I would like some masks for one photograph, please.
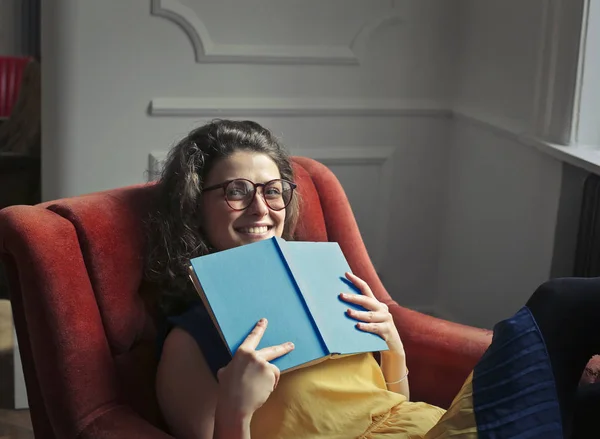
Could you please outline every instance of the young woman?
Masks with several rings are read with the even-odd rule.
[[[473,371],[448,411],[425,403],[409,401],[409,377],[403,345],[386,305],[377,300],[365,282],[350,273],[347,277],[364,293],[341,298],[363,306],[367,312],[348,312],[356,321],[359,329],[380,335],[387,343],[390,350],[382,353],[380,365],[370,353],[330,360],[283,375],[270,361],[295,349],[290,343],[256,350],[269,322],[260,321],[231,360],[187,276],[189,258],[278,236],[291,240],[300,211],[290,159],[270,131],[251,121],[214,121],[193,131],[171,150],[159,186],[159,207],[149,220],[150,250],[147,265],[148,276],[163,286],[163,308],[167,317],[156,383],[159,403],[172,433],[178,438],[399,438],[550,438],[570,435],[578,380],[589,357],[599,349],[600,332],[593,322],[600,307],[600,281],[596,279],[565,279],[551,281],[541,286],[518,314],[496,326],[492,344]]]

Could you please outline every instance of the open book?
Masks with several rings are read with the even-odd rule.
[[[190,276],[223,341],[232,355],[261,318],[266,318],[269,324],[257,349],[280,344],[289,341],[295,343],[295,350],[271,362],[283,372],[289,371],[321,361],[333,356],[388,350],[385,341],[377,335],[361,331],[355,327],[357,321],[347,316],[345,311],[350,307],[361,309],[338,298],[340,293],[361,294],[344,276],[350,268],[338,244],[330,242],[294,242],[275,237],[270,239],[192,259],[190,263]]]

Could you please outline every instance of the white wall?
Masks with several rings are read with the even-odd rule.
[[[499,125],[508,126],[516,131],[525,130],[532,125],[539,53],[542,46],[541,36],[542,14],[546,0],[529,0],[525,2],[517,0],[507,0],[500,2],[489,0],[459,0],[459,53],[455,64],[458,70],[454,98],[454,108],[474,113],[486,118],[493,118],[493,122]]]
[[[277,0],[239,0],[231,3],[214,0],[105,0],[101,1],[53,0],[43,4],[43,196],[46,200],[145,181],[149,153],[161,153],[193,127],[214,116],[254,118],[279,134],[294,154],[314,156],[326,162],[339,176],[348,191],[369,249],[387,286],[400,302],[414,306],[431,305],[437,284],[431,270],[437,264],[437,246],[443,185],[440,171],[445,165],[451,126],[447,111],[453,75],[455,16],[453,4],[445,0],[398,1],[382,0],[347,0],[284,2]],[[360,187],[372,177],[390,191]],[[227,11],[235,6],[236,16]]]
[[[460,116],[455,117],[454,140],[450,154],[440,247],[438,282],[438,296],[434,307],[439,314],[467,324],[488,327],[519,309],[538,285],[550,277],[557,215],[561,186],[561,162],[519,142],[519,133],[533,133],[536,80],[541,44],[543,7],[547,2],[540,0],[521,1],[517,0],[493,1],[464,0],[460,2],[460,26],[462,30],[455,104]]]
[[[102,1],[52,0],[43,5],[44,104],[43,113],[43,195],[46,200],[146,181],[149,154],[159,157],[188,130],[214,116],[256,119],[278,133],[294,154],[313,156],[332,168],[346,188],[370,252],[389,291],[404,305],[431,310],[439,315],[468,324],[489,327],[519,308],[537,285],[550,276],[561,184],[561,163],[519,141],[521,133],[535,133],[534,118],[545,8],[552,3],[544,0],[420,0],[346,0],[291,2],[251,0],[224,3],[216,0],[106,0]],[[378,181],[390,191],[369,192],[362,183]],[[234,2],[238,16],[226,11]],[[456,111],[456,118],[448,118],[451,107]]]
[[[0,0],[0,55],[20,55],[20,43],[18,34],[20,27],[19,23],[20,11],[20,4],[19,0]]]

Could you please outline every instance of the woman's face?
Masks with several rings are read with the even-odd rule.
[[[276,236],[281,237],[283,232],[286,213],[285,209],[278,211],[271,210],[267,205],[262,195],[263,188],[258,188],[256,195],[252,203],[247,209],[239,211],[234,210],[227,204],[222,188],[203,193],[202,198],[203,226],[207,239],[216,250],[224,250]],[[257,183],[265,183],[272,180],[281,178],[279,170],[274,161],[266,154],[244,151],[239,151],[226,158],[218,161],[210,171],[204,183],[204,187],[216,185],[232,179],[242,178]]]

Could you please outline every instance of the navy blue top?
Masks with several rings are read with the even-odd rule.
[[[159,331],[158,342],[158,353],[159,359],[162,352],[162,348],[165,340],[169,332],[176,326],[188,332],[194,339],[197,343],[207,363],[215,378],[219,369],[227,365],[231,359],[231,355],[223,342],[219,333],[212,321],[202,302],[198,300],[186,311],[179,315],[166,317],[162,323],[162,327]]]

